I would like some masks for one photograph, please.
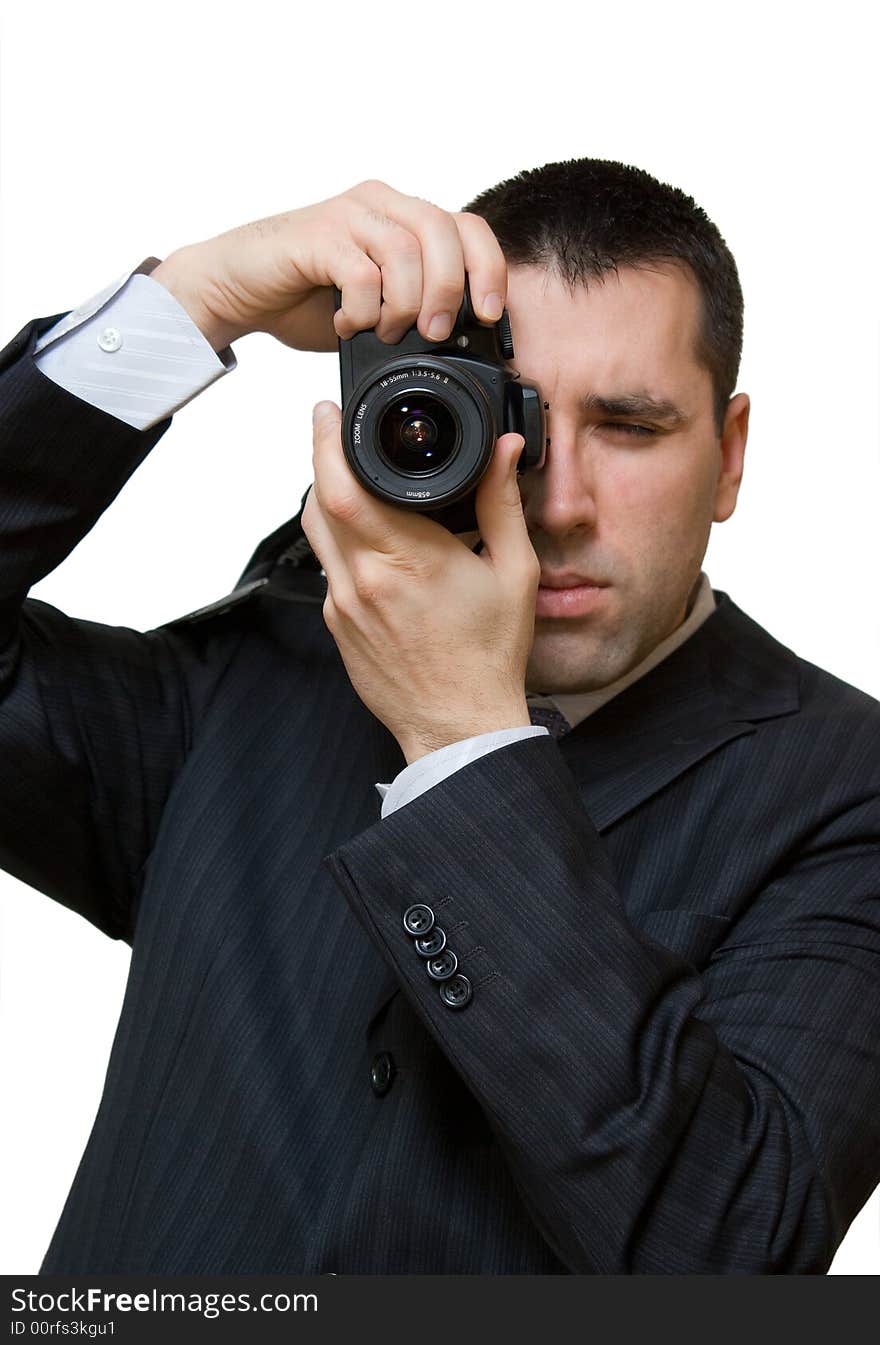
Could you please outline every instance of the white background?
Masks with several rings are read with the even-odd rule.
[[[737,259],[746,300],[746,345],[739,386],[753,401],[745,480],[735,517],[714,529],[705,566],[713,583],[796,652],[880,697],[880,616],[876,597],[880,353],[876,70],[870,6],[793,4],[441,4],[280,5],[277,0],[230,3],[66,3],[43,1],[8,9],[2,36],[2,253],[0,263],[0,346],[32,317],[70,309],[138,262],[255,218],[321,200],[371,176],[455,210],[482,188],[543,162],[587,155],[632,162],[691,193],[717,223]],[[310,409],[319,398],[340,399],[336,356],[301,354],[256,334],[235,345],[240,367],[186,408],[88,536],[32,594],[76,616],[145,630],[212,600],[232,588],[257,542],[293,513],[310,478]],[[4,1086],[0,1138],[0,1273],[35,1272],[50,1238],[93,1121],[124,988],[129,953],[77,917],[1,873],[0,1072]],[[854,1223],[833,1265],[836,1272],[880,1274],[880,1224],[876,1194]]]

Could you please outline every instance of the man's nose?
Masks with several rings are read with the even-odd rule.
[[[587,444],[579,444],[574,431],[562,425],[548,426],[549,442],[546,447],[543,466],[526,473],[520,483],[526,522],[530,530],[544,532],[551,535],[564,535],[576,529],[593,529],[597,519],[594,471]]]

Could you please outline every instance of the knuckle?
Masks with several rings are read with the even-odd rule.
[[[522,564],[522,582],[525,587],[537,589],[541,575],[541,568],[540,561],[533,553],[530,557],[525,558]]]
[[[377,224],[383,228],[390,229],[398,227],[397,222],[390,217],[387,212],[371,204],[366,207],[364,214],[366,218],[371,222]]]
[[[329,239],[329,247],[333,255],[341,260],[353,259],[357,260],[365,255],[360,248],[347,233],[336,233]]]
[[[455,218],[463,223],[465,227],[475,232],[480,232],[497,243],[497,239],[488,222],[484,217],[472,212],[465,211],[461,212],[456,212]]]
[[[370,285],[378,278],[379,270],[373,261],[361,249],[355,248],[349,264],[349,270],[348,281],[357,285]]]
[[[385,298],[383,306],[383,330],[387,330],[393,321],[394,330],[398,329],[400,323],[404,320],[412,321],[419,312],[421,307],[421,296],[414,297],[402,295],[393,299]]]
[[[360,182],[350,189],[353,192],[365,192],[374,193],[381,190],[387,190],[387,184],[375,178],[369,178]]]
[[[531,550],[529,554],[522,554],[511,558],[510,562],[505,568],[517,590],[522,589],[537,588],[541,572],[541,567],[536,555]]]
[[[435,203],[419,197],[420,208],[432,225],[438,226],[448,231],[455,230],[455,222],[451,213]]]
[[[350,523],[356,521],[362,506],[356,497],[342,489],[336,488],[322,494],[322,507],[324,512],[340,523]]]
[[[332,588],[329,588],[323,604],[324,619],[329,628],[338,630],[345,621],[350,621],[353,616],[357,603],[355,594],[349,585],[336,580]]]
[[[370,555],[354,557],[350,563],[350,574],[358,599],[363,603],[373,605],[380,602],[386,597],[389,585],[387,576],[381,567],[377,565]]]

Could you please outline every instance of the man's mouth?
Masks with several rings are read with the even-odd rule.
[[[578,574],[572,571],[557,572],[542,572],[536,600],[536,618],[569,618],[582,616],[600,607],[606,600],[605,596],[610,585],[597,578]]]
[[[608,587],[606,580],[572,571],[555,571],[541,570],[540,586],[551,589],[561,590],[579,587]]]

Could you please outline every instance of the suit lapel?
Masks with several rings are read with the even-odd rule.
[[[716,609],[697,631],[654,669],[620,693],[560,740],[560,750],[579,786],[588,812],[599,831],[606,829],[725,743],[754,731],[756,722],[795,712],[799,705],[796,657],[747,616],[724,593],[718,592]]]
[[[754,726],[746,723],[716,724],[691,737],[665,738],[659,741],[642,741],[644,757],[637,761],[614,752],[614,744],[605,744],[592,735],[583,735],[580,741],[561,745],[563,754],[579,786],[585,806],[597,830],[603,832],[713,751],[731,740],[754,732]],[[608,748],[601,753],[597,749],[601,746]]]

